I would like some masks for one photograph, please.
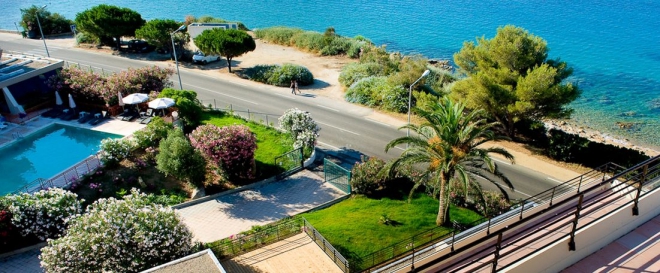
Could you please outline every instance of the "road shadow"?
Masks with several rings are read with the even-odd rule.
[[[299,87],[300,90],[317,89],[322,89],[330,86],[330,84],[324,81],[316,79],[314,79],[314,81],[311,85],[303,86]]]
[[[114,56],[118,56],[134,60],[149,61],[166,61],[170,60],[170,55],[168,54],[160,54],[154,51],[153,52],[145,53],[140,53],[121,50],[119,51],[113,51],[112,54]]]
[[[315,98],[318,96],[313,94],[307,93],[301,93],[296,95],[299,96],[311,98]],[[299,92],[303,92],[302,90]]]

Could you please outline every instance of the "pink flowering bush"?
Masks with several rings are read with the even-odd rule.
[[[192,234],[173,209],[151,202],[148,196],[133,189],[130,194],[125,196],[120,200],[114,198],[100,199],[88,207],[86,213],[72,221],[65,236],[55,240],[48,240],[48,245],[41,250],[40,260],[42,268],[47,272],[138,272],[171,261],[189,254],[193,249]]]
[[[49,238],[56,238],[64,232],[70,220],[78,216],[82,212],[81,203],[76,194],[59,188],[51,188],[53,189],[39,191],[33,194],[24,193],[7,195],[3,201],[7,204],[7,209],[12,215],[11,223],[18,228],[23,236],[33,234],[42,240]]]
[[[252,179],[254,170],[253,168],[254,154],[257,147],[255,135],[244,125],[236,125],[226,126],[221,128],[210,124],[197,127],[189,136],[192,145],[210,160],[219,166],[232,178],[245,178]]]
[[[379,171],[380,173],[386,163],[381,159],[375,157],[371,157],[367,159],[363,155],[361,162],[357,162],[352,169],[350,184],[353,192],[360,194],[370,194],[380,188],[385,186],[386,178],[379,176]]]
[[[123,96],[134,93],[149,93],[153,91],[159,92],[163,89],[172,85],[168,79],[173,73],[172,69],[153,66],[134,69],[133,68],[106,76],[101,75],[92,71],[79,68],[75,66],[71,66],[63,69],[56,75],[50,77],[45,83],[52,89],[60,91],[61,95],[70,93],[77,98],[84,98],[90,102],[105,103],[111,105],[115,105],[118,101],[117,94],[122,92]]]

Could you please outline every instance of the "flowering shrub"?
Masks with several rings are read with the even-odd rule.
[[[206,161],[200,152],[196,150],[188,141],[181,130],[176,129],[170,132],[167,138],[161,141],[159,148],[160,152],[156,155],[157,169],[167,175],[172,175],[180,179],[185,180],[195,185],[201,185],[205,179],[205,175]]]
[[[47,79],[45,83],[52,89],[66,93],[70,93],[78,97],[83,97],[92,102],[105,102],[106,104],[113,105],[117,103],[117,94],[120,92],[125,95],[136,93],[149,93],[153,91],[159,92],[164,88],[172,86],[172,84],[168,79],[173,74],[173,70],[168,68],[162,68],[155,66],[144,67],[135,69],[131,68],[127,70],[107,76],[103,76],[95,72],[73,66],[62,69],[59,73]]]
[[[303,111],[296,108],[285,110],[285,113],[278,119],[280,128],[291,134],[294,140],[294,148],[313,148],[319,135],[318,133],[320,129],[316,123],[311,117],[308,112]]]
[[[384,178],[378,176],[379,173],[385,165],[385,161],[375,157],[371,157],[367,159],[363,156],[361,160],[363,162],[357,162],[352,169],[350,184],[353,192],[360,194],[368,194],[383,186],[385,182]]]
[[[151,147],[158,147],[159,143],[162,139],[166,138],[169,131],[173,129],[172,123],[165,122],[161,117],[153,117],[150,123],[142,130],[137,131],[133,134],[137,147],[144,149]]]
[[[494,217],[508,211],[511,207],[509,201],[499,192],[482,190],[480,195],[477,190],[467,190],[464,184],[457,182],[452,182],[449,193],[449,199],[454,205],[475,210],[482,215],[486,217]]]
[[[16,227],[11,223],[12,216],[11,212],[4,208],[0,208],[0,246],[4,246],[16,239],[11,237],[16,230]]]
[[[192,145],[210,160],[222,168],[230,177],[245,178],[253,178],[253,167],[254,153],[257,147],[255,135],[244,125],[236,125],[226,126],[221,128],[214,125],[202,125],[193,131],[189,136]]]
[[[131,152],[135,146],[135,141],[128,139],[112,139],[108,138],[101,141],[101,161],[105,164],[114,164],[118,163],[129,156]]]
[[[47,272],[138,272],[162,264],[189,254],[193,250],[192,234],[178,216],[171,208],[152,203],[146,195],[133,189],[131,194],[124,196],[123,201],[112,198],[98,200],[88,207],[87,213],[73,220],[65,236],[55,240],[48,240],[48,245],[42,249],[40,257],[42,267]]]
[[[36,235],[39,239],[44,240],[47,238],[55,238],[62,234],[65,230],[69,221],[76,217],[82,212],[81,205],[81,200],[78,200],[76,194],[59,188],[53,188],[48,190],[44,190],[31,194],[25,193],[5,196],[5,201],[8,206],[8,210],[12,215],[12,224],[18,228],[23,236],[30,234]]]

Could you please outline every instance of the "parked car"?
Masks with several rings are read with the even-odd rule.
[[[142,40],[129,40],[127,44],[129,52],[130,51],[141,53],[152,52],[155,48],[155,46],[151,45],[147,42]]]
[[[205,55],[203,52],[199,51],[194,54],[192,59],[194,63],[199,63],[206,64],[210,62],[219,61],[220,61],[220,56],[212,55]]]

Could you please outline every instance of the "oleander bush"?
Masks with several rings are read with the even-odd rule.
[[[165,88],[158,94],[158,98],[169,98],[173,99],[178,110],[179,119],[183,120],[187,128],[192,128],[200,124],[202,117],[203,108],[201,102],[197,98],[197,92],[190,90],[181,90],[170,88]]]
[[[255,36],[260,39],[273,43],[289,46],[293,46],[304,51],[312,52],[324,56],[346,55],[351,58],[359,58],[361,49],[372,45],[371,41],[361,36],[357,36],[354,38],[343,37],[336,34],[334,28],[330,27],[323,33],[312,31],[307,31],[297,28],[291,28],[278,26],[255,30]]]
[[[350,182],[352,191],[359,194],[371,194],[375,191],[385,186],[386,178],[379,175],[379,173],[387,163],[381,159],[375,157],[365,158],[363,155],[361,162],[357,162],[353,167]]]
[[[48,245],[43,248],[40,257],[42,267],[47,272],[137,272],[171,261],[189,254],[194,250],[192,234],[176,213],[171,208],[152,203],[145,194],[132,189],[131,194],[125,196],[120,200],[114,198],[100,199],[89,206],[86,213],[71,221],[65,236],[54,240],[48,240]]]
[[[302,148],[308,155],[316,144],[320,129],[309,113],[296,108],[292,108],[285,111],[285,113],[278,119],[280,128],[291,135],[294,141],[293,145],[295,149]]]
[[[384,71],[382,66],[374,62],[364,63],[358,62],[350,63],[343,67],[341,73],[339,77],[339,81],[344,87],[348,87],[352,85],[361,79],[373,76],[385,76]]]
[[[12,215],[11,224],[17,228],[23,236],[31,235],[36,235],[39,239],[44,240],[50,238],[56,238],[64,233],[70,221],[78,216],[82,212],[81,203],[83,201],[78,199],[76,194],[59,188],[53,188],[48,190],[44,190],[31,194],[26,193],[12,194],[3,197],[2,203],[6,206],[6,211]]]
[[[100,157],[101,161],[106,165],[114,166],[131,155],[131,151],[136,147],[136,143],[131,139],[112,139],[108,138],[101,141],[101,147]]]
[[[352,85],[345,93],[345,99],[349,102],[361,104],[372,107],[389,111],[398,112],[406,112],[408,107],[408,91],[401,86],[389,84],[387,77],[375,77],[371,77],[363,78]]]
[[[171,131],[165,139],[160,142],[159,149],[160,152],[156,155],[157,169],[167,176],[173,176],[181,180],[186,181],[194,185],[199,186],[203,185],[206,175],[205,171],[206,165],[206,161],[200,152],[193,147],[180,129],[176,129]]]
[[[137,131],[133,134],[137,147],[144,149],[151,147],[158,147],[161,140],[167,137],[168,132],[174,129],[172,123],[169,123],[160,117],[153,117],[150,123],[149,122],[145,129]]]
[[[233,125],[220,127],[210,124],[198,126],[189,136],[192,146],[206,156],[207,159],[223,169],[224,173],[229,175],[229,178],[244,178],[253,179],[255,174],[254,155],[257,148],[256,137],[246,125]]]
[[[285,64],[283,65],[259,65],[249,68],[248,68],[241,72],[242,76],[254,81],[260,82],[276,86],[289,87],[293,79],[297,80],[300,86],[306,86],[314,83],[314,78],[311,72],[305,67],[292,64]]]

